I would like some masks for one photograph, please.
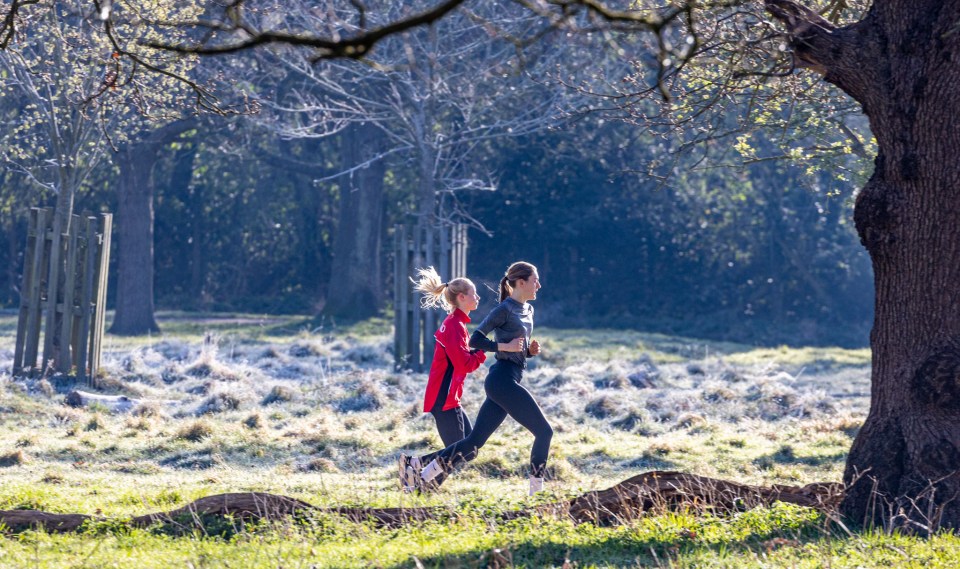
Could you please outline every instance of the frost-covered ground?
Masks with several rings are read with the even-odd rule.
[[[437,495],[418,497],[398,493],[394,463],[398,451],[425,452],[439,447],[432,419],[418,410],[426,374],[394,370],[389,323],[378,320],[348,328],[299,326],[291,319],[169,317],[161,321],[166,334],[153,338],[130,340],[108,337],[99,383],[101,393],[126,395],[145,401],[130,413],[116,415],[98,407],[79,409],[64,405],[66,392],[81,387],[64,378],[11,379],[13,345],[9,325],[0,345],[0,476],[3,480],[0,508],[35,507],[57,511],[140,513],[217,492],[256,490],[292,495],[317,504],[354,503],[394,505],[414,501],[450,503],[480,492],[523,501],[525,465],[532,437],[509,419],[476,459],[448,482]],[[559,494],[605,487],[645,470],[674,469],[750,483],[801,483],[839,480],[846,451],[868,408],[869,354],[866,350],[759,349],[633,332],[539,330],[545,353],[533,363],[524,380],[555,428],[549,488]],[[485,366],[469,377],[464,406],[472,418],[482,401]]]

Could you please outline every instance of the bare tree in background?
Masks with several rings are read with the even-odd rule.
[[[541,19],[506,3],[490,2],[477,12],[457,12],[430,28],[383,40],[365,64],[349,61],[315,65],[311,59],[284,49],[272,54],[273,65],[262,66],[280,75],[274,83],[284,91],[264,98],[263,122],[285,137],[324,137],[338,132],[342,141],[341,170],[324,179],[341,184],[339,225],[334,245],[334,262],[324,312],[329,315],[359,317],[375,314],[382,300],[383,281],[379,265],[383,202],[383,177],[388,163],[412,184],[409,203],[411,217],[426,227],[473,220],[460,204],[461,193],[494,189],[497,173],[482,171],[480,158],[499,138],[520,136],[559,125],[566,110],[585,95],[545,83],[562,59],[582,56],[584,51],[545,49],[546,40],[532,42],[532,36],[543,33]],[[311,16],[307,10],[303,27],[321,31],[328,21]],[[380,17],[400,19],[399,8]]]
[[[153,255],[152,170],[160,146],[178,132],[190,128],[191,116],[201,109],[222,114],[251,111],[251,106],[241,99],[233,107],[214,97],[210,88],[216,78],[197,69],[197,56],[173,56],[119,40],[128,36],[150,35],[142,21],[123,15],[113,22],[112,14],[83,1],[54,2],[13,3],[4,30],[9,33],[19,29],[19,34],[6,36],[5,50],[0,53],[0,63],[10,79],[4,83],[5,94],[24,104],[16,112],[16,123],[9,123],[5,135],[11,142],[5,155],[5,168],[57,196],[54,232],[66,232],[77,193],[94,168],[113,165],[118,168],[117,257],[117,303],[111,332],[130,336],[157,331],[153,305]],[[140,18],[174,17],[191,18],[198,16],[198,6],[171,8],[139,7],[136,13]],[[167,39],[184,38],[184,30],[169,29]]]

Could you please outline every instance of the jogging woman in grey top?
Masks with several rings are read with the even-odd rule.
[[[553,431],[533,397],[520,383],[527,358],[539,354],[541,345],[532,338],[534,308],[527,302],[535,299],[540,286],[539,277],[536,267],[527,262],[517,262],[510,266],[500,283],[500,304],[489,313],[476,330],[470,340],[470,347],[496,352],[496,363],[491,367],[484,384],[487,397],[480,409],[472,432],[466,438],[447,447],[438,454],[421,457],[400,456],[401,484],[422,489],[436,484],[437,475],[450,472],[461,463],[475,459],[479,450],[508,415],[534,434],[535,439],[531,452],[530,495],[542,489]],[[497,351],[497,344],[505,344],[522,336],[524,349],[517,352]],[[487,336],[493,330],[495,341],[488,340]]]

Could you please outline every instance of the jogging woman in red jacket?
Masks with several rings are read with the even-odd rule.
[[[436,343],[424,398],[424,412],[433,414],[442,442],[447,446],[466,438],[472,431],[472,427],[460,403],[466,375],[475,370],[485,361],[484,351],[469,349],[466,324],[470,322],[469,313],[477,308],[480,298],[472,281],[466,278],[456,278],[444,284],[433,267],[418,270],[418,280],[414,281],[415,289],[422,293],[421,306],[427,309],[441,307],[450,312],[435,334]],[[521,350],[521,338],[511,342],[499,344],[497,349],[507,352]]]
[[[541,287],[537,268],[529,263],[520,261],[510,265],[500,283],[500,304],[488,314],[470,339],[470,346],[487,351],[496,351],[497,362],[490,368],[484,386],[487,397],[477,414],[476,426],[464,439],[449,445],[441,451],[420,457],[401,455],[399,461],[400,480],[404,486],[425,489],[436,488],[445,476],[460,464],[475,459],[480,449],[508,415],[512,417],[534,435],[534,442],[531,450],[530,495],[542,490],[553,431],[534,398],[521,384],[527,358],[540,354],[540,343],[532,338],[534,309],[529,301],[535,300]],[[512,344],[519,341],[518,350],[503,350],[505,343]],[[490,332],[494,333],[495,341],[486,337]]]

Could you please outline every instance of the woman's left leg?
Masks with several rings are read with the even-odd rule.
[[[553,432],[541,409],[531,394],[517,382],[521,379],[517,376],[517,381],[509,381],[498,382],[493,389],[488,389],[488,397],[501,406],[514,419],[533,434],[535,438],[531,453],[531,477],[544,478]]]

